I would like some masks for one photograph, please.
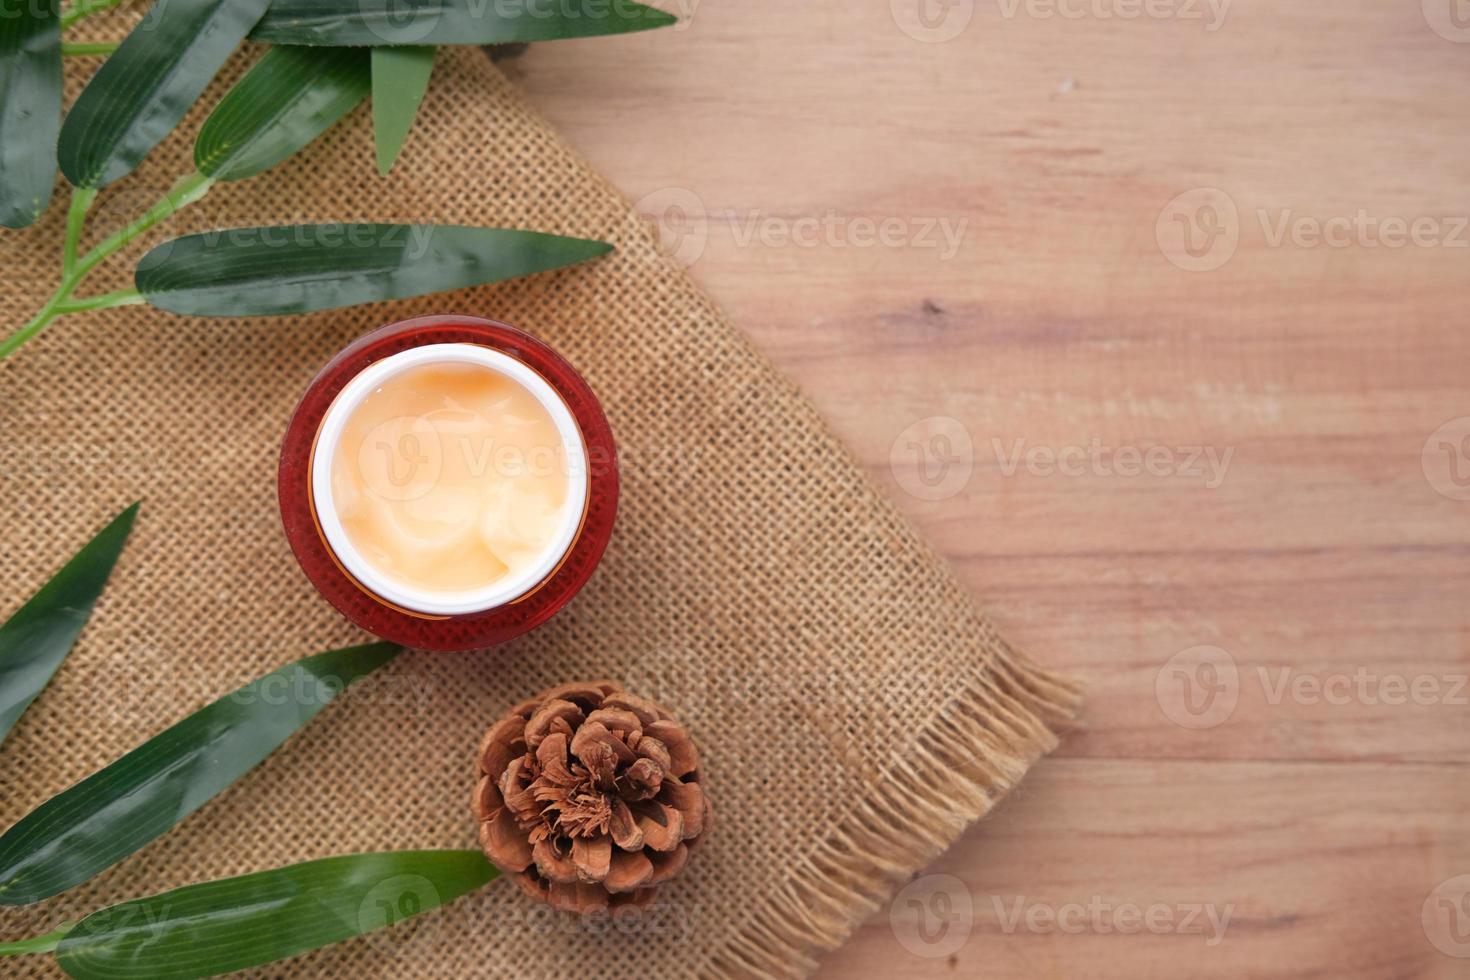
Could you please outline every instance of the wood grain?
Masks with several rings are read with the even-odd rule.
[[[537,46],[510,67],[541,110],[630,198],[695,202],[665,224],[708,241],[691,270],[759,346],[808,392],[842,438],[959,570],[1013,641],[1089,683],[1086,728],[1037,771],[1022,794],[925,872],[972,901],[968,938],[952,956],[901,939],[904,916],[942,913],[932,901],[883,911],[825,963],[822,976],[1291,977],[1464,977],[1470,962],[1439,951],[1451,920],[1420,921],[1435,886],[1470,872],[1470,614],[1470,508],[1448,470],[1470,475],[1469,443],[1425,449],[1432,432],[1470,414],[1465,288],[1470,284],[1470,134],[1462,120],[1470,47],[1438,36],[1415,0],[1299,4],[1236,0],[1214,32],[1198,19],[1097,17],[1127,0],[1075,0],[1076,19],[1033,16],[1048,5],[977,0],[969,27],[947,43],[920,43],[899,30],[888,3],[702,2],[682,32]],[[1222,941],[1153,930],[1002,928],[1017,899],[1055,911],[1074,904],[1234,907]],[[1237,209],[1235,254],[1214,271],[1186,271],[1165,258],[1157,227],[1171,201],[1196,188],[1220,188]],[[1179,726],[1171,657],[1203,645],[1225,650],[1236,669],[1235,711],[1207,729]],[[974,470],[945,500],[912,496],[919,457],[894,444],[915,422],[951,417],[974,447],[951,462]],[[1010,460],[1019,439],[1025,449],[1170,449],[1166,475],[1121,475],[1112,460],[1067,475]],[[1273,236],[1300,219],[1358,221],[1338,246]],[[1385,219],[1422,220],[1435,243],[1384,245]],[[954,254],[914,241],[925,220],[965,229]],[[909,238],[859,248],[861,220],[896,219]],[[1182,470],[1191,446],[1230,460],[1220,480]],[[829,220],[807,245],[779,237]]]

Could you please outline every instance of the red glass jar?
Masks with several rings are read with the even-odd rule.
[[[503,643],[545,622],[568,603],[590,578],[610,541],[620,488],[616,450],[608,422],[595,395],[577,371],[546,344],[512,326],[479,318],[448,314],[424,316],[377,329],[348,346],[318,374],[299,403],[287,430],[280,457],[278,491],[284,529],[297,560],[313,585],[343,615],[372,634],[410,647],[440,651],[464,651]],[[312,485],[322,479],[322,460],[317,459],[325,420],[335,432],[338,417],[344,414],[338,398],[351,398],[389,364],[414,359],[416,350],[429,357],[451,350],[495,360],[530,380],[566,408],[553,414],[573,425],[585,452],[585,493],[580,522],[570,515],[565,551],[555,550],[545,576],[526,584],[526,591],[492,607],[451,613],[414,608],[379,593],[391,591],[374,581],[340,535],[332,514],[319,512],[319,506],[331,497]]]

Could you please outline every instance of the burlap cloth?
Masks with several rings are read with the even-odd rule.
[[[32,936],[104,904],[185,883],[367,849],[476,848],[470,805],[475,748],[485,728],[511,704],[552,683],[609,676],[675,709],[700,742],[718,817],[715,835],[631,935],[549,913],[501,881],[420,921],[267,968],[262,975],[322,977],[586,977],[804,976],[892,891],[994,805],[1055,742],[1053,730],[1070,716],[1076,692],[1008,648],[949,573],[870,484],[804,398],[719,314],[621,197],[556,136],[477,49],[442,53],[425,110],[392,177],[377,177],[365,107],[288,165],[257,179],[222,187],[165,227],[172,234],[221,226],[310,221],[421,221],[510,226],[606,239],[616,254],[586,266],[492,288],[287,319],[186,319],[140,307],[66,318],[0,366],[5,447],[0,478],[0,609],[11,611],[106,520],[135,499],[145,502],[134,535],[81,642],[0,750],[0,827],[211,699],[286,661],[365,638],[316,595],[296,565],[281,532],[275,495],[276,455],[290,411],[315,372],[346,343],[376,325],[429,311],[460,311],[503,319],[540,335],[579,367],[603,401],[622,451],[624,488],[618,526],[600,570],[573,604],[535,634],[480,655],[408,654],[323,713],[261,767],[156,843],[94,881],[42,906],[0,911],[0,938]],[[60,197],[36,228],[0,235],[6,330],[25,320],[55,285],[65,203]],[[198,115],[135,175],[101,197],[90,238],[142,210],[186,170]],[[57,974],[49,956],[6,961],[7,975]],[[118,262],[98,290],[129,286],[132,260]]]

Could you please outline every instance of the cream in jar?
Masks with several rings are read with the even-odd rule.
[[[501,352],[467,343],[423,346],[380,360],[354,378],[336,399],[324,419],[313,463],[313,492],[323,534],[347,571],[368,589],[397,606],[429,614],[453,615],[495,608],[528,593],[554,570],[574,540],[586,501],[585,450],[575,420],[554,389],[531,368]]]

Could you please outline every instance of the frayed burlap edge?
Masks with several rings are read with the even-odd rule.
[[[862,801],[809,855],[793,863],[792,877],[759,908],[739,935],[700,974],[709,980],[756,977],[774,980],[799,980],[817,969],[816,955],[839,948],[861,923],[881,908],[901,882],[949,848],[970,825],[987,815],[1040,758],[1057,747],[1061,733],[1073,724],[1083,695],[1079,684],[1045,670],[999,641],[999,650],[967,688],[947,702],[873,788],[874,796]]]
[[[1074,724],[1082,702],[1083,686],[1063,675],[1045,669],[1011,647],[976,608],[976,634],[991,656],[976,665],[971,682],[938,709],[888,769],[874,775],[872,796],[858,803],[813,850],[792,860],[790,877],[753,911],[740,931],[696,973],[703,980],[803,980],[819,968],[817,957],[840,947],[864,921],[880,909],[904,882],[954,844],[967,828],[987,816]],[[876,506],[954,594],[974,608],[974,600],[956,579],[950,567],[917,532],[879,488],[870,487]],[[622,191],[589,166],[590,175],[634,214],[635,208]],[[728,318],[702,289],[697,296],[723,321]],[[843,445],[814,411],[811,420],[838,446]],[[763,358],[742,331],[734,330],[735,341]],[[675,271],[676,259],[661,253],[658,259]],[[573,156],[576,152],[556,133],[553,137]],[[861,464],[848,457],[855,474]]]

